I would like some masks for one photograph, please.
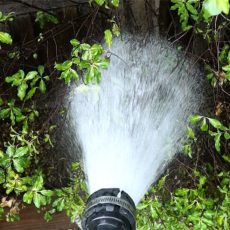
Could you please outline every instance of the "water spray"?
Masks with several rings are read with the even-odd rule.
[[[132,199],[127,193],[116,188],[112,188],[110,189],[102,189],[97,191],[90,196],[87,202],[86,208],[82,224],[84,230],[136,230],[135,221],[135,205]]]
[[[104,71],[101,83],[97,86],[78,86],[72,99],[71,108],[71,128],[75,128],[76,136],[76,143],[80,143],[83,149],[82,158],[87,179],[87,184],[90,196],[87,203],[83,223],[84,230],[135,230],[135,208],[149,188],[159,177],[169,162],[179,150],[183,141],[188,118],[192,114],[197,113],[202,102],[200,72],[194,65],[191,60],[174,48],[170,46],[168,42],[156,37],[150,37],[143,46],[143,38],[123,34],[122,39],[113,39],[112,53],[117,54],[111,56],[111,61],[108,70]]]

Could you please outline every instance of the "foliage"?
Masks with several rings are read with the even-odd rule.
[[[186,31],[192,28],[196,28],[197,33],[198,32],[202,32],[203,34],[202,28],[198,28],[202,25],[200,24],[204,22],[210,23],[212,19],[212,17],[220,14],[223,12],[226,14],[230,13],[229,12],[229,1],[227,0],[181,0],[170,0],[173,4],[171,8],[171,10],[176,10],[180,18],[180,20],[181,26],[183,31]],[[190,19],[194,24],[195,21],[195,26],[189,25],[189,23]]]
[[[215,196],[211,196],[209,192],[210,187],[208,183],[208,178],[197,171],[193,170],[193,174],[196,181],[194,188],[185,188],[185,187],[176,189],[173,193],[168,193],[164,186],[165,176],[160,180],[156,186],[152,187],[150,191],[137,207],[138,212],[137,217],[137,229],[141,230],[156,229],[176,229],[180,230],[193,229],[201,230],[212,229],[229,229],[230,225],[230,173],[223,171],[217,175],[220,182]],[[165,193],[165,196],[161,195]]]
[[[94,2],[100,6],[104,6],[103,5],[107,8],[109,8],[110,4],[111,5],[114,7],[118,7],[119,5],[119,0],[90,0],[90,3]]]
[[[12,44],[12,39],[10,34],[6,32],[0,31],[0,42],[3,43],[10,45]],[[0,10],[0,23],[6,22],[8,21],[12,21],[13,19],[13,15],[15,14],[11,13],[7,14],[9,15],[4,15]]]
[[[42,94],[46,92],[46,86],[45,82],[49,80],[49,76],[43,76],[44,72],[44,66],[39,65],[41,66],[38,66],[38,71],[30,71],[26,75],[24,71],[20,69],[19,71],[14,74],[5,78],[6,83],[11,83],[12,86],[16,86],[17,88],[17,94],[20,99],[21,100],[25,99],[26,100],[31,99],[35,93],[38,88]],[[28,93],[27,91],[28,87],[29,89]]]
[[[83,80],[86,84],[93,83],[99,83],[101,79],[101,69],[106,69],[109,63],[109,59],[104,57],[103,58],[104,50],[101,45],[97,44],[93,44],[92,46],[86,43],[82,43],[82,44],[76,39],[72,39],[70,42],[73,47],[72,52],[71,59],[59,64],[56,64],[55,67],[57,70],[61,71],[60,79],[64,79],[65,83],[70,84],[71,80],[78,80],[79,76],[83,76]]]
[[[0,22],[13,21],[14,17],[14,13],[12,12],[6,15],[4,15],[0,10]]]
[[[16,221],[20,219],[20,210],[26,204],[33,204],[36,208],[46,210],[44,217],[48,222],[56,212],[65,211],[70,218],[72,222],[82,214],[87,195],[86,190],[85,180],[81,169],[79,163],[72,164],[73,176],[68,187],[49,189],[46,184],[47,176],[41,166],[41,157],[44,148],[54,147],[51,140],[50,133],[55,125],[48,127],[44,127],[44,130],[38,130],[36,126],[40,114],[34,102],[35,99],[48,91],[50,77],[46,72],[44,65],[40,65],[35,69],[26,69],[21,68],[17,70],[11,75],[2,77],[2,85],[7,87],[11,93],[9,95],[0,97],[0,120],[4,122],[4,138],[2,144],[0,141],[0,186],[2,198],[0,205],[0,219],[8,221]],[[60,79],[64,81],[66,84],[70,84],[72,80],[77,81],[81,78],[86,83],[99,83],[101,78],[101,70],[107,68],[110,59],[106,56],[106,50],[99,44],[80,43],[77,39],[73,38],[70,42],[73,47],[70,59],[60,63],[56,63],[54,68],[61,72]],[[40,29],[44,29],[47,23],[54,24],[58,24],[58,20],[54,15],[41,11],[37,11],[35,22],[39,23]],[[111,30],[107,29],[105,33],[105,40],[109,48],[112,43],[112,34],[119,36],[120,30],[113,17],[109,22],[111,23]],[[13,41],[10,34],[4,32],[0,32],[0,42],[11,45]],[[14,49],[8,52],[8,57],[12,59],[20,59],[20,52]],[[119,1],[111,1],[95,2],[101,6],[118,6]],[[13,13],[4,16],[0,11],[0,22],[13,21]],[[42,42],[45,35],[41,32],[36,42]],[[37,60],[37,55],[35,52],[32,57]]]
[[[52,205],[52,209],[46,211],[45,215],[44,216],[45,220],[47,221],[51,220],[54,213],[56,212],[65,211],[67,215],[68,216],[69,216],[72,223],[74,223],[77,217],[81,217],[83,213],[85,205],[87,195],[86,186],[84,175],[79,163],[73,163],[72,165],[73,177],[69,187],[65,187],[60,189],[56,189],[54,190],[55,194],[54,201],[53,199]]]
[[[35,22],[39,23],[40,28],[43,29],[45,25],[45,24],[49,23],[58,24],[59,22],[56,16],[53,15],[45,12],[43,11],[37,11],[36,16]]]
[[[222,139],[227,142],[226,143],[228,146],[228,143],[227,143],[230,138],[230,126],[228,127],[224,126],[219,120],[212,118],[202,116],[198,115],[194,115],[190,117],[190,122],[192,125],[201,123],[200,124],[200,130],[207,133],[213,138],[216,151],[219,153],[221,152],[221,139]],[[189,155],[191,158],[191,145],[194,142],[192,141],[196,141],[195,135],[193,130],[189,127],[188,128],[188,137],[190,141],[187,145],[190,145],[189,150],[190,148],[190,151],[185,151],[185,153]],[[229,156],[225,154],[223,155],[224,159],[226,159],[230,160],[230,156]],[[185,150],[187,150],[186,147]]]

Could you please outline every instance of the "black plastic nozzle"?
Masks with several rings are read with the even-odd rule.
[[[88,200],[82,224],[84,230],[136,230],[135,217],[135,205],[133,201],[129,195],[123,191],[116,189],[102,189],[97,191],[90,196]]]

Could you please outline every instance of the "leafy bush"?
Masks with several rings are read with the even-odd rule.
[[[26,204],[32,204],[38,209],[42,208],[46,210],[44,217],[47,221],[51,220],[55,212],[65,211],[73,223],[76,219],[76,217],[82,214],[87,195],[84,176],[79,163],[73,163],[72,168],[72,176],[69,186],[57,189],[53,189],[47,188],[47,176],[42,168],[41,159],[44,149],[54,147],[50,138],[50,133],[54,126],[46,127],[42,130],[36,126],[40,113],[33,102],[36,97],[47,92],[50,77],[46,72],[44,65],[39,65],[37,69],[25,70],[21,68],[10,75],[2,78],[2,87],[10,87],[10,95],[0,97],[0,119],[4,128],[3,140],[0,144],[0,186],[2,198],[0,205],[0,219],[4,219],[7,221],[16,221],[20,219],[20,210]],[[70,59],[61,63],[57,63],[52,67],[60,72],[60,79],[69,85],[73,81],[78,81],[82,80],[88,84],[96,84],[100,82],[101,76],[101,70],[107,68],[109,61],[106,50],[99,44],[94,44],[82,43],[74,38],[70,42],[73,47]],[[57,24],[59,20],[53,15],[39,10],[36,14],[35,22],[39,23],[41,30],[45,27],[46,23]],[[112,29],[112,33],[108,28],[105,32],[105,40],[109,47],[112,42],[112,34],[119,35],[119,29],[114,19],[111,19]],[[0,32],[0,42],[11,45],[13,40],[10,34],[6,32]],[[14,20],[12,13],[5,15],[0,12],[0,23]],[[9,58],[20,58],[20,54],[17,50],[9,53]],[[107,6],[110,2],[104,1],[95,3]],[[43,33],[39,34],[38,42],[43,41]],[[110,1],[113,6],[117,5],[119,1]],[[36,54],[32,55],[36,60]]]

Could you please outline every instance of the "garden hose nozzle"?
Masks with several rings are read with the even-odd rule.
[[[135,215],[135,205],[133,201],[129,195],[123,191],[119,191],[121,190],[116,188],[112,188],[110,189],[102,189],[95,192],[90,196],[87,202],[82,224],[83,230],[136,230]]]

